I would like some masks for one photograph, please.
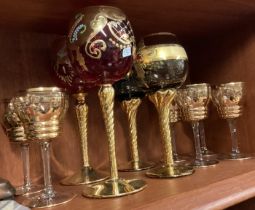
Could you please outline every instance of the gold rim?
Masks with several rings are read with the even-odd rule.
[[[156,35],[174,35],[172,36],[176,37],[176,34],[169,32],[154,32],[156,33],[151,33],[143,37],[144,38],[150,37]]]
[[[208,83],[197,83],[195,84],[189,84],[184,87],[190,88],[188,87],[199,87],[203,86],[210,87],[210,84]]]
[[[57,87],[38,87],[34,88],[30,88],[26,90],[24,91],[28,93],[35,92],[65,92],[64,89]]]
[[[244,85],[245,83],[246,82],[238,81],[236,82],[231,82],[218,85],[220,87],[226,86],[239,85]]]

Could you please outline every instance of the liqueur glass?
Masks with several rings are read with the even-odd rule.
[[[14,109],[14,106],[12,100],[6,100],[4,101],[5,105],[5,111],[3,117],[3,126],[5,130],[5,132],[11,142],[15,143],[20,145],[22,162],[23,164],[23,173],[24,181],[22,186],[18,187],[15,188],[15,195],[24,195],[27,197],[32,196],[34,196],[30,194],[36,193],[42,190],[43,187],[39,185],[32,184],[30,174],[30,158],[29,151],[30,143],[25,134],[23,125],[20,119]]]
[[[97,78],[97,84],[100,88],[98,94],[103,114],[108,142],[108,146],[110,165],[110,179],[91,185],[84,189],[83,195],[87,197],[100,198],[106,198],[123,196],[141,191],[146,187],[146,182],[139,179],[127,179],[119,178],[117,166],[115,147],[114,114],[113,110],[114,106],[114,100],[115,92],[112,84],[121,79],[127,74],[131,67],[135,53],[135,39],[131,25],[126,16],[120,9],[108,6],[92,6],[83,9],[76,15],[72,21],[68,36],[68,49],[71,61],[75,68],[82,69],[92,76],[88,80]]]
[[[222,84],[218,86],[215,87],[212,91],[212,96],[213,102],[217,109],[219,115],[222,119],[226,119],[228,123],[230,131],[232,143],[232,147],[231,152],[229,155],[223,155],[223,159],[235,160],[239,160],[252,158],[252,155],[243,153],[240,151],[238,143],[237,132],[236,122],[237,118],[241,116],[243,112],[243,108],[244,90],[245,87],[243,82],[229,82],[231,83]]]
[[[150,34],[144,37],[138,44],[137,57],[135,64],[137,74],[140,80],[142,80],[145,85],[151,92],[147,94],[149,99],[155,106],[158,112],[159,117],[160,129],[163,142],[164,154],[164,163],[157,167],[149,170],[146,175],[153,178],[168,178],[184,176],[192,174],[194,171],[193,167],[183,164],[175,164],[174,161],[172,144],[171,131],[169,128],[170,122],[170,106],[176,94],[176,89],[180,87],[185,82],[188,71],[188,58],[184,48],[179,43],[175,35],[167,32],[159,32],[161,33]]]
[[[201,139],[199,127],[200,127],[200,121],[206,119],[208,116],[208,106],[210,99],[210,93],[211,89],[209,84],[203,83],[199,84],[195,84],[187,85],[186,86],[185,88],[178,91],[178,95],[177,100],[182,110],[184,120],[190,122],[193,130],[195,145],[196,156],[195,157],[194,166],[199,167],[205,167],[217,164],[219,162],[215,159],[206,159],[203,155],[201,148]]]
[[[43,166],[44,182],[44,189],[42,193],[24,201],[23,204],[30,207],[34,208],[35,207],[39,208],[50,207],[62,204],[67,202],[73,199],[75,195],[71,193],[67,192],[63,192],[54,190],[52,183],[51,177],[50,162],[50,149],[51,141],[59,135],[62,121],[68,105],[67,104],[68,100],[67,100],[65,92],[58,88],[54,87],[40,87],[36,88],[32,88],[28,89],[19,96],[15,97],[13,101],[15,109],[24,125],[27,138],[32,141],[40,143]]]

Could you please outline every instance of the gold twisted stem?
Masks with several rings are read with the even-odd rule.
[[[131,153],[132,161],[134,162],[134,166],[137,167],[138,167],[139,157],[137,139],[137,120],[136,122],[137,110],[138,108],[141,103],[141,99],[137,98],[138,99],[125,100],[121,103],[123,111],[127,114],[129,125],[130,144]]]
[[[105,123],[106,130],[108,141],[108,145],[109,157],[110,161],[111,179],[118,179],[117,163],[116,159],[115,144],[114,123],[114,114],[113,110],[114,106],[114,89],[111,85],[107,84],[108,85],[102,85],[98,93],[103,114],[103,116]]]
[[[175,90],[170,89],[168,90],[162,90],[158,91],[151,95],[149,95],[149,99],[155,106],[158,112],[159,116],[160,129],[162,137],[163,143],[165,160],[165,164],[169,166],[174,164],[173,157],[172,149],[171,132],[169,128],[170,118],[169,119],[170,109],[170,105],[176,94]]]
[[[86,93],[77,93],[79,94],[74,94],[73,96],[76,100],[75,108],[78,124],[80,136],[81,143],[82,161],[84,167],[86,167],[90,166],[89,163],[88,150],[88,146],[87,127],[88,107],[86,103],[85,102]]]

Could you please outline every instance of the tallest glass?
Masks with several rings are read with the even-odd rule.
[[[148,35],[142,39],[138,46],[136,69],[139,76],[144,82],[146,86],[155,92],[148,95],[149,99],[155,106],[158,112],[159,117],[160,129],[163,142],[164,152],[164,164],[147,172],[148,177],[168,178],[177,177],[193,174],[193,168],[190,166],[178,164],[178,165],[174,163],[171,137],[171,131],[169,128],[170,118],[169,120],[170,110],[170,106],[176,94],[176,88],[178,88],[185,82],[188,71],[188,60],[187,55],[183,47],[178,42],[174,34],[166,32],[162,32],[160,33],[152,34]]]
[[[97,80],[97,85],[101,87],[98,93],[105,123],[108,141],[108,145],[110,164],[110,179],[106,181],[90,186],[84,191],[83,195],[89,197],[100,198],[117,197],[137,192],[143,189],[146,185],[144,181],[140,180],[125,180],[118,177],[117,164],[115,150],[114,115],[113,111],[114,103],[114,89],[111,84],[124,77],[131,67],[133,60],[133,56],[135,53],[135,41],[132,29],[130,23],[124,13],[118,8],[106,6],[92,6],[84,9],[74,17],[68,35],[68,49],[71,62],[74,67],[91,75],[91,80]]]

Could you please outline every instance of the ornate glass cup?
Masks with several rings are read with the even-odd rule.
[[[78,67],[73,67],[67,53],[66,44],[66,38],[65,36],[55,40],[52,51],[54,76],[58,85],[68,90],[72,94],[75,99],[75,108],[78,125],[80,136],[81,145],[82,161],[82,165],[81,169],[77,172],[61,181],[62,184],[67,185],[72,185],[87,184],[96,182],[107,178],[104,174],[97,171],[90,165],[89,157],[88,152],[88,133],[87,129],[88,113],[88,107],[86,101],[87,90],[93,87],[93,83],[90,79],[88,84],[87,79],[88,77],[86,71],[79,71]]]
[[[212,91],[212,97],[214,105],[217,107],[218,113],[221,118],[227,120],[230,130],[231,137],[232,141],[232,149],[230,154],[228,155],[224,155],[224,159],[236,160],[245,159],[251,158],[251,155],[247,154],[241,153],[238,145],[237,133],[236,124],[236,119],[242,115],[243,110],[242,105],[244,93],[244,83],[242,82],[232,82],[230,83],[222,84],[218,86],[215,87]]]
[[[25,195],[28,197],[34,195],[29,195],[38,192],[42,190],[42,186],[40,186],[32,184],[30,176],[29,149],[29,142],[27,138],[26,137],[22,123],[14,109],[13,103],[9,100],[5,100],[4,102],[6,107],[5,106],[5,111],[3,117],[3,126],[8,137],[11,142],[15,143],[20,145],[21,149],[21,155],[23,162],[23,171],[24,181],[23,186],[17,187],[16,190],[15,195]]]
[[[140,160],[139,156],[137,138],[137,126],[136,117],[138,108],[142,102],[142,98],[145,96],[145,92],[138,80],[135,71],[131,70],[124,80],[123,79],[115,83],[114,86],[116,94],[117,99],[121,102],[121,106],[123,110],[126,114],[128,119],[129,127],[130,145],[131,157],[131,161],[119,167],[118,171],[136,171],[145,170],[150,168],[154,166],[155,164],[151,162],[145,162]]]
[[[59,135],[60,131],[61,121],[63,118],[66,111],[68,105],[67,96],[61,89],[54,87],[41,87],[37,88],[32,88],[25,91],[22,96],[15,97],[13,101],[15,109],[23,123],[25,128],[26,135],[29,140],[38,142],[40,144],[43,163],[44,179],[44,188],[43,192],[39,195],[34,197],[29,200],[25,201],[24,204],[30,207],[49,207],[65,203],[71,200],[75,196],[71,193],[65,192],[58,192],[53,189],[51,178],[50,165],[50,146],[51,140]]]
[[[83,195],[88,197],[101,198],[116,197],[134,193],[140,191],[145,188],[146,184],[143,180],[135,179],[130,180],[119,178],[115,150],[114,115],[113,110],[115,93],[112,84],[124,77],[132,66],[133,56],[135,53],[135,40],[131,26],[125,14],[118,8],[107,6],[92,6],[84,9],[77,14],[72,22],[69,32],[68,39],[68,48],[71,61],[74,67],[86,72],[90,75],[92,75],[91,79],[97,79],[97,85],[101,87],[98,93],[105,123],[107,133],[110,164],[110,179],[100,183],[91,185],[84,190]],[[87,80],[89,83],[90,77]]]
[[[202,153],[201,146],[201,140],[199,128],[199,122],[204,119],[207,118],[208,114],[208,105],[210,100],[210,96],[211,90],[210,85],[205,83],[201,83],[203,84],[197,84],[187,85],[185,88],[178,91],[178,95],[177,100],[182,110],[184,119],[186,121],[191,122],[192,127],[194,135],[195,143],[196,156],[195,158],[194,165],[198,167],[204,167],[214,165],[218,163],[218,161],[216,160],[205,159]]]
[[[152,92],[148,96],[158,111],[160,127],[164,150],[164,164],[148,171],[146,175],[150,177],[167,178],[178,177],[192,174],[194,170],[192,166],[177,164],[174,163],[171,135],[171,130],[169,129],[170,121],[169,115],[170,113],[170,106],[176,94],[175,88],[179,88],[183,84],[186,79],[188,68],[188,60],[187,55],[183,47],[178,42],[174,34],[166,32],[160,32],[162,33],[151,34],[144,37],[139,43],[137,53],[137,59],[135,63],[137,75]]]

